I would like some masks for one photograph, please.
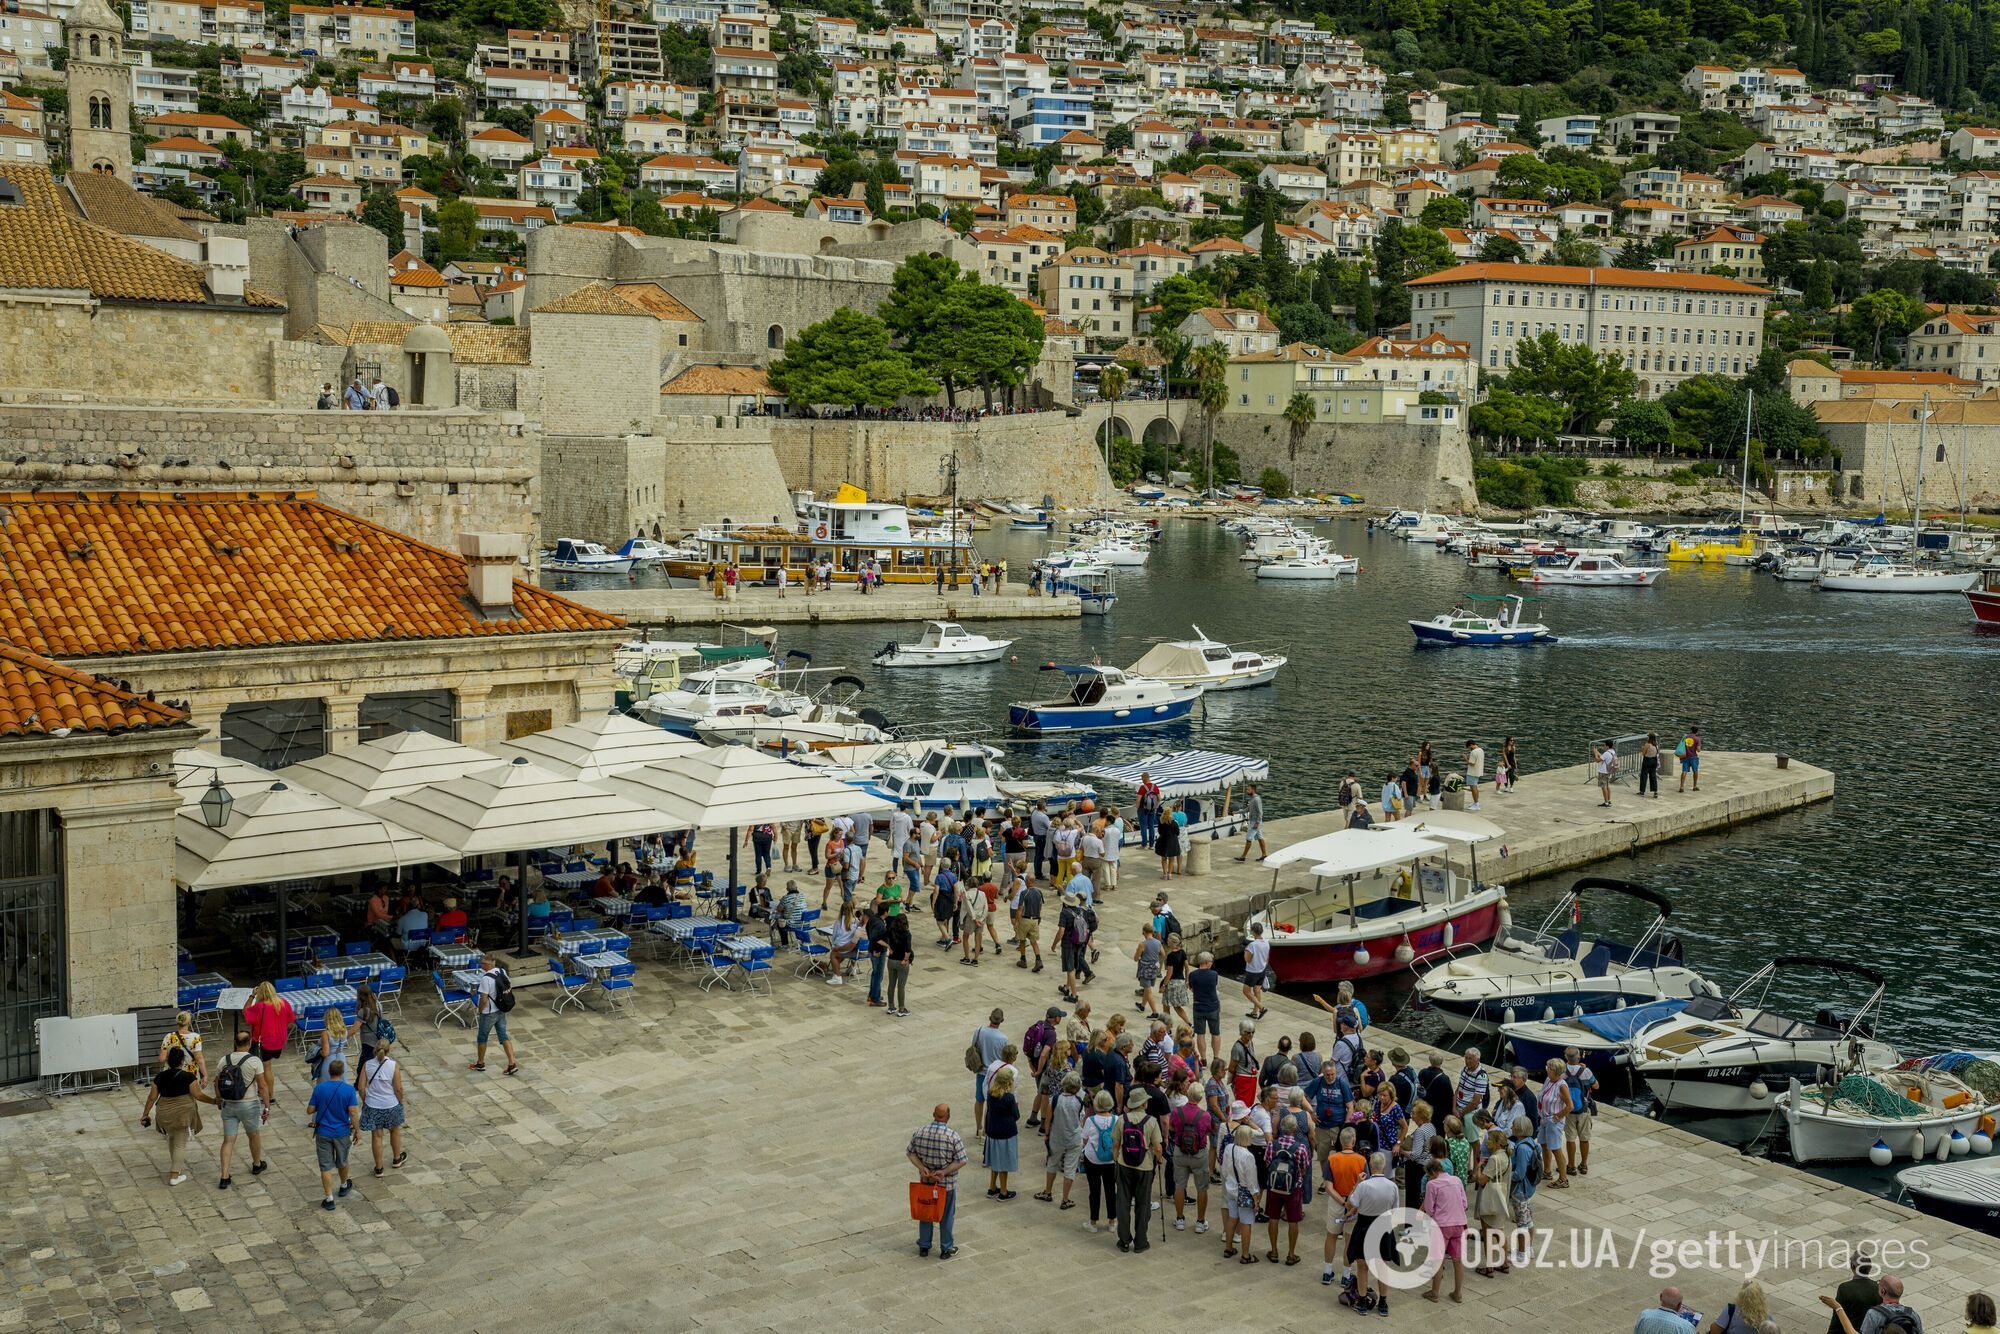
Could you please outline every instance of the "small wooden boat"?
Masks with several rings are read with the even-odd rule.
[[[998,662],[1014,641],[993,639],[967,630],[954,622],[932,621],[926,623],[924,634],[915,641],[889,644],[873,658],[874,665],[884,668],[938,667]]]

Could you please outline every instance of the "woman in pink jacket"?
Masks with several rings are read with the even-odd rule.
[[[1449,1159],[1434,1157],[1428,1162],[1422,1205],[1423,1212],[1435,1223],[1443,1238],[1443,1250],[1452,1270],[1453,1286],[1450,1296],[1454,1303],[1462,1303],[1463,1241],[1467,1223],[1467,1201],[1463,1184],[1449,1168]],[[1424,1295],[1427,1300],[1438,1301],[1445,1270],[1441,1264]]]

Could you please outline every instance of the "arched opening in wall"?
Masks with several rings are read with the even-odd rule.
[[[1128,438],[1134,438],[1134,434],[1130,425],[1123,418],[1113,414],[1109,419],[1109,434],[1114,439],[1121,437]]]
[[[836,238],[830,235],[820,237],[818,244],[818,252],[823,255],[831,252],[837,243]]]
[[[94,33],[89,35],[88,40],[89,54],[94,57],[101,56],[100,37]]]
[[[1165,417],[1158,417],[1148,423],[1144,431],[1143,442],[1149,444],[1158,444],[1170,447],[1177,447],[1181,442],[1179,431],[1173,422]]]
[[[933,250],[928,252],[928,257],[934,259],[940,259],[943,257],[939,251]]]
[[[1638,386],[1639,396],[1643,399],[1650,399],[1652,396],[1652,386],[1650,381],[1641,379]]]
[[[98,174],[115,175],[116,171],[114,164],[104,159],[99,159],[91,164],[91,170]]]
[[[875,219],[868,224],[867,228],[871,240],[879,241],[888,238],[893,230],[892,225],[885,220]]]
[[[772,323],[767,330],[767,349],[779,350],[783,348],[785,341],[785,335],[782,325]]]

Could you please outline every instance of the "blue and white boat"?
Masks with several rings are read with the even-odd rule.
[[[1503,1024],[1499,1030],[1511,1063],[1533,1070],[1544,1068],[1549,1059],[1564,1059],[1568,1048],[1576,1048],[1584,1062],[1601,1075],[1629,1064],[1631,1039],[1646,1026],[1678,1014],[1690,1001],[1674,997],[1597,1014],[1551,1021],[1536,1019]]]
[[[1016,516],[1011,519],[1010,526],[1014,531],[1039,532],[1051,532],[1055,524],[1048,510],[1038,509],[1025,514]]]
[[[976,742],[892,742],[877,746],[829,747],[822,755],[827,775],[911,810],[992,813],[1005,809],[1022,809],[1043,801],[1051,811],[1096,798],[1095,789],[1086,783],[1022,781],[1001,765],[997,748]]]
[[[1088,615],[1106,615],[1117,600],[1112,572],[1107,568],[1091,565],[1078,565],[1064,570],[1044,570],[1047,590],[1052,596],[1066,594],[1075,596],[1080,600],[1082,613]]]
[[[610,554],[601,544],[573,538],[559,538],[552,550],[542,553],[541,564],[544,571],[590,574],[628,574],[634,567],[634,557]]]
[[[1477,955],[1454,957],[1442,953],[1417,961],[1416,996],[1468,1031],[1491,1033],[1519,1020],[1572,1018],[1656,1000],[1716,992],[1684,964],[1679,941],[1664,932],[1672,905],[1665,896],[1650,888],[1606,877],[1587,876],[1579,879],[1557,904],[1534,935],[1525,939],[1504,931],[1492,950]],[[1608,891],[1652,905],[1658,914],[1636,941],[1628,945],[1600,937],[1583,937],[1579,930],[1587,897],[1593,891]]]
[[[1017,730],[1042,735],[1059,733],[1140,728],[1185,720],[1204,691],[1199,687],[1128,676],[1119,669],[1097,665],[1046,664],[1041,670],[1065,673],[1072,683],[1068,693],[1055,699],[1011,704],[1008,723]]]
[[[1486,616],[1460,606],[1429,620],[1408,622],[1420,645],[1471,646],[1502,646],[1557,642],[1545,624],[1526,622],[1523,618],[1525,599],[1522,595],[1485,595],[1473,593],[1461,595],[1469,601],[1503,603],[1495,616]]]

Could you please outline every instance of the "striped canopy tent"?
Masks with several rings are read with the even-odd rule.
[[[695,752],[628,771],[616,779],[616,792],[649,804],[662,813],[665,827],[706,829],[733,828],[847,814],[869,814],[894,810],[894,803],[785,760],[744,746],[698,747]]]
[[[490,753],[421,731],[406,731],[287,766],[279,775],[287,781],[303,785],[350,806],[369,806],[408,792],[499,764],[499,758]]]
[[[1269,775],[1269,762],[1255,758],[1198,749],[1152,755],[1134,762],[1093,766],[1072,771],[1072,775],[1136,788],[1144,775],[1149,775],[1166,800],[1201,796],[1228,789],[1240,782],[1265,780]]]
[[[597,783],[656,762],[698,754],[708,749],[704,745],[613,711],[512,740],[495,748],[499,755],[509,760],[520,756],[547,770],[584,782]]]

